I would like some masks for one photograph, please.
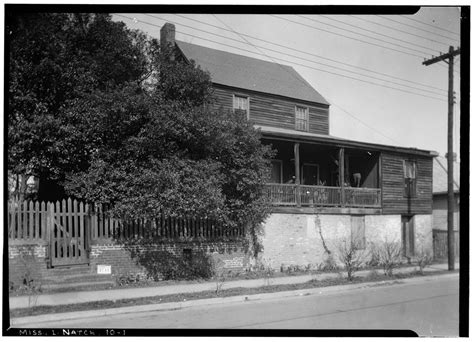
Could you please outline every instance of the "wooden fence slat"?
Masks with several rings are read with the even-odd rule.
[[[84,227],[83,231],[84,233],[85,241],[87,241],[83,247],[84,253],[88,242],[89,244],[93,243],[90,241],[92,237],[91,223],[91,219],[89,210],[89,206],[87,203],[84,205],[83,218],[83,222],[82,226]]]
[[[17,239],[21,239],[22,237],[22,209],[22,203],[20,202],[18,202],[17,211],[17,224],[16,237]]]
[[[20,205],[19,215],[20,217],[19,223],[21,223],[19,226],[19,239],[23,239],[24,238],[24,234],[23,231],[25,230],[26,218],[24,215],[26,206],[26,201],[24,201],[22,205]]]
[[[27,237],[29,241],[33,239],[34,223],[34,205],[33,201],[30,201],[29,204],[29,219],[28,221],[29,225]]]
[[[37,201],[34,203],[35,207],[35,215],[34,234],[34,239],[39,239],[40,221],[40,209],[39,202]]]
[[[86,244],[88,239],[85,222],[85,214],[87,211],[87,203],[85,208],[83,202],[79,202],[79,217],[78,228],[78,233],[77,233],[79,237],[83,237],[78,241],[83,241],[84,244],[80,245],[78,243],[77,250],[77,256],[80,257],[84,257]],[[76,204],[77,206],[77,201]]]
[[[74,233],[72,228],[73,223],[72,222],[72,218],[73,212],[75,208],[72,207],[72,203],[71,198],[68,198],[67,203],[67,232],[69,233],[69,237],[72,238],[74,237]],[[69,256],[73,257],[73,248],[71,244],[68,244]]]
[[[46,202],[47,210],[47,225],[45,238],[50,240],[50,252],[51,258],[52,258],[56,257],[58,252],[57,251],[59,247],[57,244],[57,239],[55,242],[54,239],[54,221],[53,223],[54,215],[54,203],[48,202],[47,204]]]
[[[107,239],[109,238],[109,206],[107,205],[105,206],[104,207],[104,238]]]
[[[103,238],[104,234],[104,230],[103,232],[104,226],[103,207],[103,205],[101,204],[97,206],[97,219],[98,227],[97,225],[98,236],[96,236],[100,239]]]
[[[80,232],[81,209],[79,208],[78,201],[73,199],[72,204],[73,209],[72,220],[72,228],[75,240],[76,241],[73,248],[73,256],[76,258],[80,257],[79,256],[80,242],[83,235],[80,234]]]
[[[66,200],[63,199],[61,205],[62,203],[61,212],[61,219],[60,223],[62,227],[63,238],[62,243],[63,241],[63,249],[62,254],[63,252],[63,257],[67,257],[68,255],[67,250],[68,252],[67,235],[67,225],[66,220],[67,222],[66,205]]]
[[[18,212],[17,209],[16,204],[17,206],[17,202],[12,202],[11,205],[12,210],[11,217],[11,228],[9,228],[9,231],[13,239],[17,239],[18,235],[18,231],[16,222],[17,212]]]

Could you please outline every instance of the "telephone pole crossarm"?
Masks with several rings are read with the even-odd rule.
[[[461,50],[459,47],[458,49],[454,51],[451,53],[449,52],[433,58],[422,62],[423,65],[427,66],[435,63],[446,59],[452,56],[453,57],[460,54]]]

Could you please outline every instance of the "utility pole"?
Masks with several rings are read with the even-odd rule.
[[[447,152],[448,168],[447,182],[448,188],[448,214],[447,219],[448,239],[448,270],[454,270],[455,256],[455,245],[453,221],[454,217],[453,165],[453,107],[454,103],[453,84],[453,71],[454,57],[460,54],[460,47],[454,50],[453,46],[449,46],[449,52],[425,61],[422,64],[426,66],[433,64],[440,61],[444,61],[448,59],[449,70],[448,71],[449,75],[448,92],[448,154]]]

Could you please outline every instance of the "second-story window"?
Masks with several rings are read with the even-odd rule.
[[[242,96],[234,95],[233,102],[233,108],[235,113],[240,113],[246,117],[248,118],[249,116],[249,98],[247,97]]]
[[[416,162],[411,160],[404,160],[404,173],[405,185],[404,183],[405,189],[405,196],[408,197],[415,197],[416,195]]]
[[[295,129],[298,130],[304,131],[308,131],[309,123],[308,107],[295,106]]]

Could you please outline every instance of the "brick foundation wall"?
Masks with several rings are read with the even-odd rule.
[[[27,277],[31,279],[38,280],[50,275],[52,269],[48,268],[49,259],[48,252],[48,246],[46,242],[38,244],[21,244],[17,242],[13,243],[9,241],[8,253],[9,263],[9,281],[17,285],[23,284],[23,279]],[[146,275],[146,271],[144,267],[139,264],[132,250],[140,246],[126,246],[115,243],[111,240],[104,240],[91,245],[89,261],[90,269],[90,273],[97,274],[97,265],[106,265],[111,266],[112,276],[116,276],[134,274]],[[164,243],[144,248],[148,250],[167,251],[179,257],[183,257],[183,249],[191,249],[191,253],[202,252],[208,255],[218,255],[223,264],[223,268],[227,270],[241,271],[248,267],[249,263],[249,257],[247,251],[240,242],[212,243]]]
[[[46,244],[26,244],[22,245],[16,244],[12,244],[8,246],[9,270],[9,281],[19,285],[23,284],[24,279],[36,280],[42,278],[47,272],[48,255],[47,254],[48,249]]]
[[[335,255],[341,241],[351,241],[351,215],[343,214],[326,214],[317,216],[313,214],[291,214],[273,213],[264,223],[264,234],[262,242],[264,248],[262,258],[272,267],[276,269],[284,268],[291,265],[306,266],[316,266],[324,262],[325,252],[321,238],[321,234],[328,249]],[[365,228],[366,250],[371,243],[379,244],[384,241],[401,242],[401,215],[365,215]],[[432,252],[432,215],[415,215],[415,246],[424,248]]]
[[[152,246],[141,247],[141,250],[154,251],[165,251],[183,258],[183,249],[191,249],[192,253],[199,252],[203,252],[208,255],[214,254],[218,254],[223,263],[223,268],[231,270],[240,271],[248,267],[249,263],[249,257],[246,250],[241,243],[165,243]],[[138,263],[133,251],[134,248],[140,248],[140,246],[132,245],[127,246],[115,244],[111,241],[98,244],[91,245],[90,264],[93,272],[97,272],[97,265],[107,265],[111,266],[111,271],[114,276],[130,274],[140,274],[145,275],[146,271],[144,267]]]

